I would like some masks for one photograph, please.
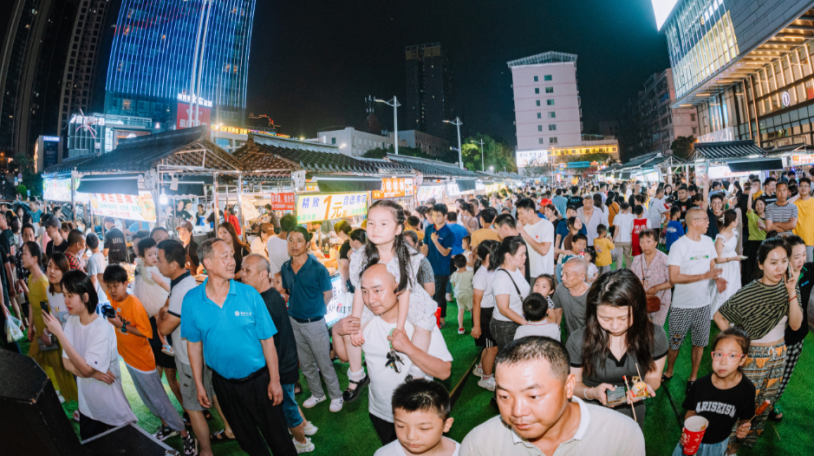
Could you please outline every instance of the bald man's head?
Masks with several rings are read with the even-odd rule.
[[[564,286],[569,289],[579,286],[580,284],[584,282],[587,275],[588,267],[588,262],[584,259],[580,257],[572,257],[563,265],[562,274],[562,281]]]
[[[397,284],[394,275],[387,270],[384,264],[379,263],[368,268],[362,273],[360,286],[364,303],[375,315],[384,317],[388,316],[393,311],[397,313],[397,297],[396,292]]]
[[[690,208],[685,215],[685,221],[688,231],[692,230],[695,232],[706,233],[709,224],[709,220],[707,212],[700,208]]]

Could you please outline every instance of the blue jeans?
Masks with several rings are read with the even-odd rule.
[[[295,428],[303,422],[303,419],[299,411],[298,405],[295,398],[295,384],[283,384],[281,386],[284,394],[283,409],[286,423],[289,428]]]
[[[724,456],[728,447],[729,440],[725,439],[724,441],[714,444],[701,444],[696,456]],[[679,442],[675,448],[671,456],[686,456],[683,452],[683,448]]]

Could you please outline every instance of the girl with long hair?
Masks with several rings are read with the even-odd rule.
[[[796,331],[805,323],[798,285],[799,272],[790,267],[791,247],[782,238],[774,237],[763,240],[758,251],[759,278],[751,282],[734,294],[714,315],[714,320],[722,331],[736,325],[742,328],[752,339],[743,369],[744,375],[751,380],[758,392],[755,401],[757,407],[767,399],[773,406],[777,398],[786,365],[787,349],[785,339],[786,327]],[[748,447],[752,447],[763,430],[767,419],[773,407],[769,407],[752,421],[752,430],[742,442]],[[731,435],[730,444],[736,448],[740,442]]]
[[[493,337],[500,349],[512,342],[518,327],[527,323],[523,316],[522,307],[522,301],[529,295],[531,287],[526,280],[521,268],[525,267],[526,253],[526,244],[520,236],[508,236],[501,242],[497,257],[498,267],[492,280],[492,289],[496,304],[490,328]]]
[[[348,353],[350,366],[348,373],[350,385],[343,395],[344,402],[352,402],[358,398],[362,389],[369,381],[362,367],[362,349],[364,328],[375,316],[364,304],[360,287],[361,274],[369,267],[379,263],[385,264],[387,269],[396,278],[399,307],[396,329],[404,332],[407,320],[413,325],[414,331],[410,341],[419,349],[427,353],[431,340],[431,332],[436,324],[435,314],[437,305],[433,298],[418,284],[417,277],[423,256],[406,243],[403,231],[406,218],[403,208],[392,200],[379,200],[369,207],[367,221],[367,242],[363,251],[352,255],[349,272],[351,281],[356,290],[354,294],[352,316],[361,319],[361,325],[358,332],[350,336],[344,336],[340,342],[344,344]],[[413,378],[422,378],[426,375],[414,364],[409,373]],[[334,338],[335,344],[341,338]]]
[[[60,345],[52,336],[52,332],[47,330],[43,317],[45,310],[43,304],[48,307],[47,285],[48,281],[41,268],[42,254],[39,245],[35,242],[26,242],[22,249],[22,264],[30,273],[26,286],[26,291],[29,298],[29,320],[31,324],[28,331],[28,339],[31,343],[28,355],[37,362],[51,379],[66,401],[78,401],[77,387],[72,375],[62,366]],[[51,307],[49,313],[54,311]]]
[[[61,253],[55,253],[47,260],[45,273],[48,279],[47,300],[49,301],[52,313],[64,324],[68,316],[68,311],[65,304],[61,281],[63,277],[70,269],[70,265],[66,256]]]
[[[715,246],[717,253],[716,263],[722,272],[718,279],[723,279],[726,283],[725,288],[721,291],[714,283],[711,290],[712,299],[711,316],[733,295],[741,288],[741,271],[740,256],[737,254],[738,234],[736,230],[737,222],[737,213],[731,209],[724,212],[723,223],[718,223],[719,231],[715,241]]]
[[[236,266],[235,267],[235,280],[240,280],[242,276],[241,266],[243,258],[251,253],[250,246],[242,242],[234,227],[231,223],[225,223],[218,226],[218,237],[223,240],[232,247]]]
[[[476,248],[479,261],[475,264],[475,274],[473,278],[473,308],[472,312],[473,326],[471,334],[475,341],[475,345],[484,349],[481,356],[481,361],[474,370],[475,375],[481,377],[477,385],[491,391],[495,390],[494,369],[495,360],[498,350],[497,345],[492,335],[490,328],[495,305],[495,300],[492,292],[491,285],[496,270],[499,266],[498,261],[499,242],[492,240],[484,240]]]
[[[588,293],[586,304],[586,326],[572,333],[569,337],[566,345],[571,366],[571,373],[576,376],[575,396],[593,403],[608,406],[608,391],[625,390],[625,377],[629,383],[634,376],[643,375],[642,382],[646,383],[646,395],[635,396],[629,391],[625,402],[614,409],[632,418],[632,409],[627,404],[633,404],[637,421],[642,428],[645,418],[645,405],[643,401],[646,397],[654,397],[661,384],[661,374],[665,364],[668,346],[666,333],[662,327],[654,325],[647,316],[646,294],[641,282],[630,269],[621,269],[601,275],[592,285]]]

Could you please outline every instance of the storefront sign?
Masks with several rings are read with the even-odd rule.
[[[350,302],[351,298],[346,301],[343,297],[344,295],[341,276],[338,274],[332,277],[331,276],[332,293],[332,298],[327,305],[327,312],[325,316],[325,322],[329,327],[336,323],[341,319],[351,314],[352,306],[350,305],[345,305],[346,302]]]
[[[372,191],[372,199],[397,198],[414,195],[412,179],[396,178],[398,179],[382,179],[382,191]]]
[[[296,205],[297,223],[303,223],[328,220],[347,217],[362,215],[366,214],[367,204],[367,193],[348,193],[344,194],[320,195],[298,195]]]
[[[791,166],[797,166],[806,165],[814,163],[814,155],[810,154],[804,154],[800,155],[793,155],[790,157],[791,161]]]
[[[319,190],[318,184],[316,182],[312,182],[310,183],[306,183],[306,187],[305,191],[308,192],[318,192]]]
[[[734,178],[747,177],[751,174],[749,171],[743,172],[732,172],[728,166],[716,166],[714,167],[710,167],[708,171],[709,175],[709,179],[713,180],[718,179],[727,179]]]
[[[417,198],[420,201],[426,201],[433,198],[437,201],[440,201],[443,197],[444,186],[438,185],[432,186],[421,186],[418,191]]]
[[[453,183],[450,183],[446,184],[447,195],[450,196],[457,196],[461,194],[463,192],[461,192],[457,183],[451,182]]]
[[[46,201],[71,202],[71,197],[70,178],[66,178],[62,179],[43,179],[43,188],[44,198]],[[89,194],[76,192],[75,197],[75,202],[80,203],[87,203],[90,199]],[[80,178],[75,178],[75,188],[79,187]]]
[[[146,191],[139,191],[139,196],[116,194],[98,194],[94,193],[90,194],[90,202],[93,211],[95,215],[109,216],[129,220],[151,222],[156,222],[156,208],[151,193]]]
[[[296,198],[294,193],[271,193],[270,196],[270,205],[273,210],[282,210],[291,211],[295,210],[295,206]]]

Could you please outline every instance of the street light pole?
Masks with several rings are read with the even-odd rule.
[[[481,138],[480,142],[474,142],[474,144],[479,144],[481,145],[482,159],[482,171],[485,171],[484,160],[484,152],[483,145],[484,147],[484,142]]]
[[[397,108],[403,105],[398,103],[396,95],[391,100],[387,101],[380,99],[375,99],[376,102],[384,103],[394,108],[394,129],[395,131],[394,136],[395,154],[397,155],[399,154],[398,149],[398,135],[397,112]]]
[[[458,149],[459,166],[462,170],[463,168],[461,146],[460,125],[461,127],[462,123],[458,117],[456,117],[455,121],[451,121],[445,120],[442,122],[451,124],[457,126]]]

